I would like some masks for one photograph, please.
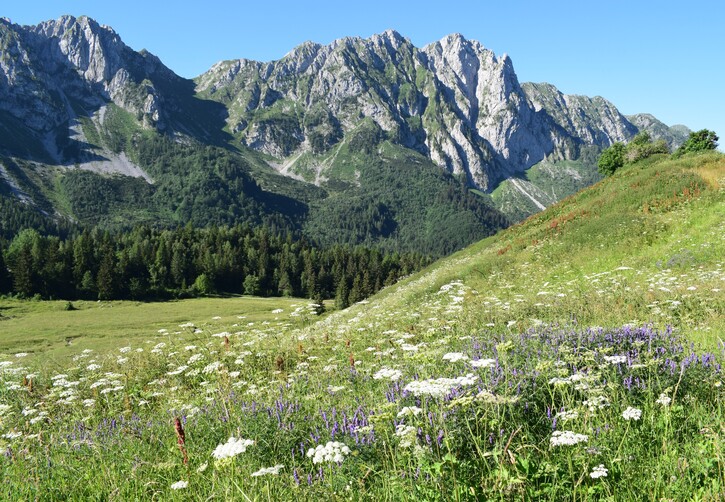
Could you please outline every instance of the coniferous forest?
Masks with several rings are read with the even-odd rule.
[[[245,226],[197,228],[188,225],[177,229],[155,229],[141,225],[127,232],[112,233],[96,229],[63,237],[43,235],[33,229],[25,229],[3,245],[0,254],[0,293],[12,293],[20,296],[61,299],[122,299],[145,300],[177,298],[217,294],[244,294],[266,296],[295,296],[315,299],[319,303],[324,299],[335,298],[336,306],[342,308],[361,300],[430,262],[430,258],[414,253],[387,253],[363,247],[339,246],[320,248],[303,239],[295,239],[290,235],[275,235],[264,227]]]

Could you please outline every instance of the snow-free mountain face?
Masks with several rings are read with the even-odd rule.
[[[606,99],[564,95],[550,84],[520,84],[509,56],[498,56],[478,43],[455,33],[420,49],[394,30],[364,38],[344,38],[327,45],[304,43],[279,60],[265,63],[242,59],[220,62],[193,81],[178,76],[151,53],[130,49],[112,29],[86,17],[66,16],[34,26],[20,26],[0,18],[0,197],[13,197],[53,218],[63,217],[87,223],[157,221],[173,224],[284,221],[283,227],[312,233],[322,242],[376,243],[395,238],[417,249],[447,241],[431,252],[444,253],[502,226],[506,220],[498,211],[518,220],[596,180],[596,153],[616,141],[626,141],[643,129],[677,147],[689,131],[682,126],[668,127],[647,113],[626,118]],[[374,214],[375,224],[340,223]]]
[[[205,106],[194,98],[194,83],[176,75],[156,57],[145,51],[137,52],[128,47],[112,29],[86,17],[63,16],[57,20],[44,22],[36,26],[18,26],[0,18],[0,110],[7,121],[17,121],[17,125],[42,143],[50,159],[59,163],[76,160],[66,156],[78,155],[78,149],[64,153],[69,137],[85,144],[86,137],[77,125],[81,118],[93,119],[99,126],[103,123],[107,106],[112,103],[133,116],[143,127],[169,133],[180,133],[210,139],[223,123],[220,118],[221,107]]]
[[[479,43],[455,34],[420,49],[392,30],[368,39],[352,38],[340,39],[327,46],[309,43],[299,46],[279,61],[264,63],[242,60],[220,62],[197,79],[197,89],[203,96],[222,102],[229,108],[228,126],[242,144],[277,157],[289,157],[300,151],[323,152],[341,141],[366,118],[371,119],[388,137],[427,156],[437,164],[456,174],[465,174],[472,186],[491,191],[502,179],[523,171],[541,161],[578,158],[581,146],[606,147],[617,141],[627,142],[639,129],[605,99],[564,95],[549,84],[519,84],[511,59],[506,56],[498,57]]]

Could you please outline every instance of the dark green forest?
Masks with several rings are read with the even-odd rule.
[[[11,293],[19,296],[61,299],[118,299],[151,300],[218,294],[243,294],[267,296],[295,296],[315,299],[319,303],[324,299],[335,298],[336,306],[342,308],[365,298],[402,277],[430,263],[430,258],[414,253],[386,253],[368,248],[336,245],[328,248],[317,248],[304,239],[295,239],[290,235],[275,235],[264,227],[253,228],[247,225],[198,228],[189,225],[175,229],[156,229],[146,226],[139,226],[127,232],[112,233],[96,229],[64,237],[43,235],[33,229],[22,230],[11,241],[3,240],[0,255],[0,293]]]

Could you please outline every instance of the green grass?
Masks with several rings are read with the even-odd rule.
[[[659,158],[635,165],[521,223],[437,263],[360,304],[307,325],[286,310],[265,324],[278,300],[256,300],[260,316],[253,326],[235,315],[255,315],[244,299],[203,300],[162,305],[117,304],[106,310],[83,303],[79,312],[59,312],[60,304],[18,303],[2,312],[27,323],[9,333],[19,342],[41,327],[44,308],[58,321],[61,315],[91,313],[99,331],[111,329],[100,313],[125,321],[128,331],[138,321],[140,336],[84,347],[79,338],[60,362],[42,351],[0,356],[0,465],[3,475],[0,498],[30,500],[678,500],[720,500],[725,488],[725,427],[723,313],[725,209],[725,156],[709,154],[672,161]],[[341,442],[337,459],[316,461],[314,452],[334,445]],[[246,448],[223,447],[247,439]]]
[[[152,303],[125,301],[98,302],[88,301],[75,301],[71,304],[78,310],[66,311],[67,301],[29,301],[13,299],[0,299],[0,354],[12,354],[18,352],[28,352],[47,358],[58,360],[84,349],[91,348],[100,352],[110,351],[122,344],[134,343],[146,339],[160,329],[167,328],[190,322],[203,329],[213,330],[235,324],[243,325],[264,322],[279,323],[282,316],[271,311],[282,308],[286,313],[283,321],[288,322],[288,315],[298,307],[308,305],[308,300],[289,298],[261,298],[245,297],[205,298]],[[306,317],[292,318],[297,323],[301,323]]]

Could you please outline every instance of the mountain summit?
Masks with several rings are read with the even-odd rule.
[[[114,30],[87,17],[66,16],[34,26],[20,26],[0,19],[0,203],[24,210],[37,209],[47,218],[113,226],[152,221],[164,224],[267,223],[302,232],[323,243],[362,243],[395,247],[404,242],[406,247],[440,255],[499,229],[508,219],[516,221],[595,181],[597,152],[617,141],[627,141],[642,129],[676,147],[688,135],[686,127],[668,127],[649,114],[626,117],[602,97],[566,96],[549,84],[520,84],[509,56],[498,56],[479,43],[455,33],[420,49],[392,29],[368,38],[348,37],[323,45],[307,41],[276,61],[260,62],[244,59],[220,62],[192,81],[178,76],[151,53],[128,48]]]
[[[241,144],[277,157],[288,157],[303,151],[321,153],[332,148],[368,119],[388,137],[400,144],[424,154],[437,164],[456,174],[464,174],[472,186],[489,191],[503,180],[544,160],[577,159],[585,147],[606,147],[617,141],[626,142],[640,130],[605,99],[564,95],[549,84],[520,84],[509,56],[499,57],[479,43],[454,33],[419,50],[394,30],[367,38],[343,38],[325,46],[306,42],[278,61],[264,63],[242,60],[220,62],[196,79],[199,94],[228,106],[227,125]],[[675,143],[680,141],[667,128],[658,130],[658,134]]]

